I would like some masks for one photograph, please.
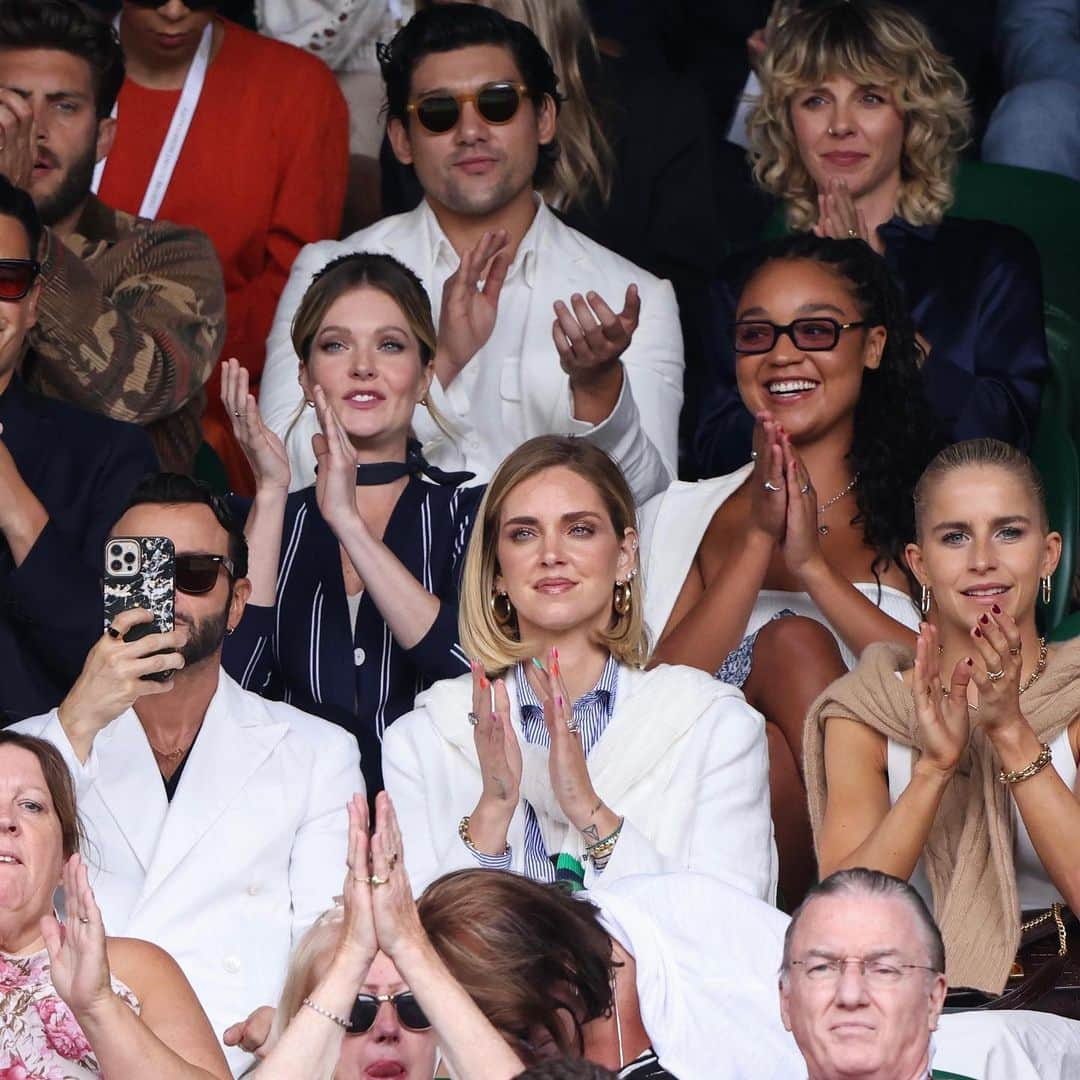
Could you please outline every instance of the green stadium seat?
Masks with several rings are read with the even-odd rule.
[[[204,441],[197,452],[194,467],[194,477],[206,484],[215,492],[219,494],[228,494],[230,487],[225,468],[219,456],[210,444]]]

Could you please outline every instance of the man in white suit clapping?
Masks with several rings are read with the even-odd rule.
[[[90,653],[78,681],[57,710],[16,724],[17,730],[47,738],[61,750],[75,778],[79,811],[90,843],[87,858],[108,934],[144,938],[168,950],[180,963],[220,1037],[228,1023],[278,996],[292,945],[340,891],[340,858],[347,841],[346,801],[363,787],[356,738],[335,725],[241,689],[219,666],[222,640],[241,618],[248,593],[244,536],[222,501],[188,477],[162,473],[143,480],[113,531],[113,537],[168,537],[176,553],[175,630],[126,642],[125,635],[150,614],[128,610],[117,616]],[[238,1075],[253,1060],[239,1048],[226,1048],[230,1066]],[[145,678],[164,671],[166,682]]]
[[[472,470],[482,483],[510,451],[532,436],[549,433],[582,435],[597,443],[620,464],[638,503],[666,488],[675,473],[684,363],[677,303],[671,286],[565,225],[535,191],[557,156],[558,88],[550,58],[529,28],[481,5],[436,5],[415,15],[379,55],[388,101],[388,133],[396,157],[414,168],[425,197],[414,211],[389,217],[344,239],[307,245],[295,262],[272,325],[259,401],[264,418],[288,445],[294,490],[314,482],[311,437],[317,430],[312,410],[305,410],[290,333],[292,318],[314,275],[336,256],[359,251],[390,253],[419,274],[438,313],[446,281],[489,233],[500,248],[481,275],[495,329],[485,346],[460,368],[437,358],[429,397],[450,430],[441,430],[421,406],[413,417],[428,460],[443,468]]]

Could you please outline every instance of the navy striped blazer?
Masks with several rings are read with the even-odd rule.
[[[361,597],[355,628],[351,624],[342,571],[339,543],[318,509],[314,485],[290,494],[286,505],[275,607],[249,605],[235,633],[226,639],[222,662],[229,674],[247,689],[333,721],[355,734],[359,743],[369,796],[381,789],[381,738],[388,724],[413,708],[415,694],[437,680],[456,677],[468,669],[468,661],[458,642],[458,584],[465,551],[483,488],[440,485],[414,475],[402,492],[386,526],[383,541],[424,587],[441,601],[440,611],[427,635],[411,649],[401,648],[366,590]]]

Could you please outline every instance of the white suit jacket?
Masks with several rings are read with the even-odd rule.
[[[243,690],[223,671],[170,805],[146,735],[133,709],[126,711],[97,735],[85,765],[75,755],[55,711],[17,723],[16,730],[48,739],[62,752],[75,779],[79,812],[90,842],[85,853],[107,933],[150,940],[171,953],[184,970],[220,1039],[225,1028],[260,1005],[277,1001],[293,943],[341,891],[347,847],[347,800],[364,787],[355,737],[333,724]],[[233,1048],[225,1050],[232,1070],[237,1074],[251,1063],[251,1057]]]
[[[485,346],[469,363],[478,367],[477,379],[497,381],[505,422],[499,445],[484,445],[469,414],[477,396],[464,390],[462,374],[444,391],[436,378],[429,397],[456,433],[453,442],[441,432],[421,405],[414,414],[414,427],[429,461],[443,468],[472,470],[485,483],[505,456],[525,440],[546,433],[586,435],[621,465],[638,504],[666,487],[676,474],[678,422],[682,402],[683,350],[677,303],[671,286],[564,224],[540,201],[543,229],[531,289],[520,274],[504,285],[503,305],[510,289],[527,289],[527,313],[519,368],[512,373],[504,371],[504,359]],[[286,440],[294,490],[314,483],[314,458],[310,438],[318,429],[313,410],[305,409],[297,379],[299,361],[289,336],[293,316],[315,273],[336,257],[362,251],[391,254],[418,275],[428,289],[437,323],[442,295],[431,295],[438,246],[442,233],[425,200],[413,211],[387,218],[340,241],[323,241],[307,245],[297,257],[280,300],[268,340],[266,364],[261,381],[260,408],[267,425]],[[553,301],[595,289],[617,311],[631,282],[638,284],[641,302],[640,323],[622,359],[625,375],[622,394],[612,414],[596,426],[573,418],[571,391],[552,339]]]
[[[736,689],[692,668],[665,666],[646,672],[620,666],[614,714],[589,758],[591,762],[609,737],[625,749],[626,761],[618,792],[608,791],[594,767],[589,771],[599,794],[624,821],[620,839],[602,875],[586,864],[586,888],[630,875],[692,870],[718,877],[746,893],[771,902],[775,896],[777,864],[770,812],[767,749],[763,720]],[[415,894],[442,874],[479,865],[457,834],[460,819],[473,811],[483,789],[472,730],[466,717],[471,707],[471,676],[439,682],[417,697],[417,708],[388,727],[382,747],[385,786],[394,801],[402,831],[406,865]],[[513,871],[524,873],[525,803],[520,802],[508,831]],[[506,675],[513,727],[523,742],[513,670]],[[665,712],[682,731],[667,743]],[[660,729],[660,740],[650,739],[649,728]]]

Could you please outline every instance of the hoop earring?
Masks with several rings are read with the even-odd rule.
[[[490,609],[497,624],[502,630],[514,623],[515,611],[506,592],[493,592],[490,598]]]
[[[630,614],[633,604],[633,592],[632,581],[636,574],[636,569],[632,569],[624,581],[616,581],[613,588],[613,609],[620,618]]]
[[[1044,605],[1049,605],[1051,600],[1053,583],[1052,576],[1049,574],[1041,578],[1041,597]]]
[[[923,584],[921,588],[920,609],[923,616],[928,616],[930,612],[932,601],[932,589],[927,585]]]

